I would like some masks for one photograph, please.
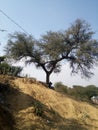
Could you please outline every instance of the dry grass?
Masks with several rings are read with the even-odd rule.
[[[63,95],[53,90],[47,88],[37,81],[33,79],[16,78],[5,76],[0,76],[0,83],[5,84],[9,84],[12,86],[10,91],[6,94],[5,95],[6,102],[3,106],[8,109],[13,116],[15,122],[14,126],[14,130],[98,130],[98,108],[85,102],[79,102],[72,99],[65,95]],[[38,113],[41,109],[42,114],[38,116],[35,110],[38,110]],[[0,114],[0,122],[2,118]],[[6,124],[4,130],[6,130]],[[0,112],[2,111],[1,109]]]

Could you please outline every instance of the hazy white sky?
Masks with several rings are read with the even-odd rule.
[[[98,11],[98,0],[0,0],[0,10],[1,10],[5,13],[17,23],[25,29],[28,33],[33,35],[36,38],[38,38],[43,34],[50,30],[55,31],[62,30],[66,30],[70,25],[72,23],[78,18],[84,19],[85,20],[89,23],[91,24],[92,28],[96,33],[97,34],[93,37],[97,39],[98,39],[98,15],[97,17]],[[61,81],[65,84],[69,86],[76,85],[83,85],[85,86],[91,84],[98,86],[98,79],[97,81],[98,73],[98,66],[95,70],[94,68],[95,75],[93,78],[88,81],[80,78],[80,76],[70,76],[70,72],[69,65],[67,65],[69,64],[63,65],[62,70],[60,74],[56,74],[51,76],[51,81],[54,82]],[[12,22],[5,16],[3,15],[1,11],[0,12],[0,29],[4,29],[7,31],[5,32],[0,32],[0,44],[1,42],[0,51],[0,55],[4,54],[3,53],[3,49],[6,44],[9,32],[10,33],[12,33],[16,31],[22,31],[19,27]],[[45,81],[45,74],[43,71],[35,69],[34,64],[33,66],[29,66],[25,68],[23,73],[28,73],[30,76],[35,77],[39,80]]]

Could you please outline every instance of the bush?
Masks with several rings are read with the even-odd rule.
[[[67,93],[68,89],[67,85],[66,87],[62,82],[56,82],[54,85],[56,91],[63,93]]]
[[[72,96],[77,99],[82,100],[82,101],[86,99],[87,97],[85,94],[85,88],[83,86],[79,86],[75,85],[75,86],[72,87],[74,88],[69,88],[68,90],[68,94]]]
[[[22,67],[20,67],[12,66],[5,62],[4,62],[0,64],[0,74],[4,74],[5,76],[5,74],[15,76],[19,76],[19,75],[21,72],[22,71]]]
[[[74,85],[76,86],[73,86],[73,88],[69,88],[68,90],[68,94],[72,96],[77,99],[81,100],[82,101],[89,101],[90,100],[92,96],[97,96],[98,94],[98,88],[96,86],[92,85],[86,86],[87,87],[78,86]]]
[[[6,57],[4,56],[0,56],[0,64],[4,61]]]
[[[10,73],[10,75],[17,76],[19,76],[22,70],[22,67],[16,66],[18,67],[14,66],[11,66]]]
[[[37,116],[42,116],[44,111],[43,108],[43,104],[39,102],[36,101],[34,104],[34,111]]]
[[[0,74],[9,74],[10,70],[11,66],[10,68],[10,65],[5,62],[1,64],[0,65]]]
[[[88,85],[90,86],[86,86],[85,89],[85,96],[86,94],[89,100],[92,96],[98,96],[98,87],[97,87],[93,85]]]

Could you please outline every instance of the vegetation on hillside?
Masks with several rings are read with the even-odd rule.
[[[90,102],[91,102],[91,97],[94,96],[98,96],[98,87],[94,85],[90,85],[83,87],[84,86],[74,85],[72,88],[68,87],[61,82],[57,82],[56,84],[55,82],[54,88],[55,86],[55,90],[61,93],[66,94],[77,100],[85,101]]]
[[[62,94],[57,92],[42,85],[39,81],[35,81],[32,79],[15,77],[11,76],[4,75],[0,75],[0,129],[5,130],[93,130],[91,129],[96,130],[98,129],[98,109],[97,105],[86,103],[88,102],[83,102],[75,100],[75,98],[71,96],[68,96],[68,90],[67,92],[66,90],[67,94]]]
[[[22,70],[22,67],[17,66],[13,66],[8,63],[8,61],[7,61],[5,56],[0,56],[0,74],[7,75],[19,76]]]

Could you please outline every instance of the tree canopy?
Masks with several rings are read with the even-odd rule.
[[[87,77],[91,77],[92,73],[91,70],[98,60],[98,41],[95,39],[93,39],[93,35],[94,33],[91,28],[91,27],[86,21],[79,19],[77,19],[67,30],[63,31],[54,32],[50,31],[48,32],[44,35],[38,40],[34,39],[33,36],[22,33],[19,33],[17,32],[11,35],[10,36],[5,50],[7,55],[15,60],[19,60],[23,58],[26,58],[26,63],[28,64],[33,63],[38,67],[42,68],[46,74],[46,82],[48,85],[50,80],[49,78],[52,73],[55,72],[55,73],[60,72],[62,63],[63,60],[66,65],[66,62],[69,62],[70,66],[71,70],[72,68],[72,73],[81,73],[81,75]]]

